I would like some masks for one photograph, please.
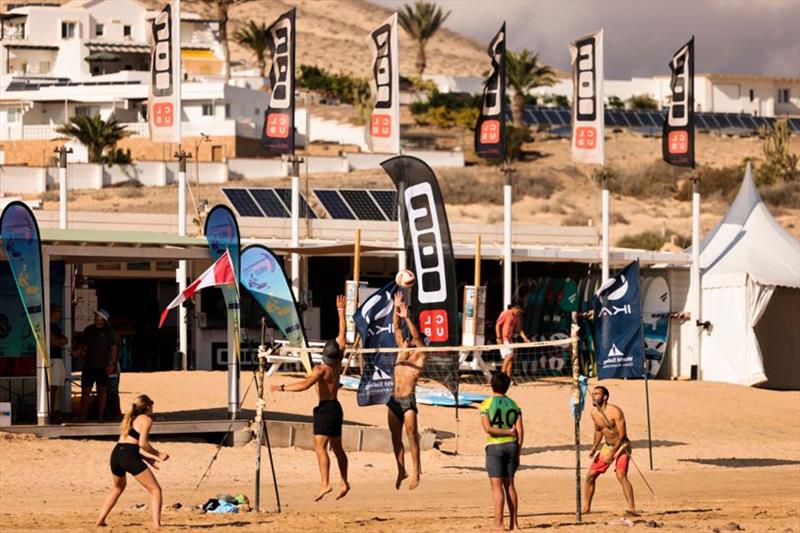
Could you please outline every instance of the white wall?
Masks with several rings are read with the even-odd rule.
[[[232,158],[227,160],[230,174],[236,174],[240,176],[244,179],[257,179],[271,177],[283,177],[288,176],[288,171],[287,164],[282,160],[276,159],[238,158]]]
[[[116,165],[109,167],[103,167],[103,186],[116,185],[132,181],[136,182],[144,186],[162,186],[166,185],[166,166],[164,162],[152,161],[141,161],[131,165]]]
[[[68,190],[85,189],[103,189],[103,166],[99,164],[89,163],[76,163],[68,166],[67,175],[67,186]]]
[[[104,40],[120,42],[126,40],[138,42],[146,42],[148,26],[145,19],[146,10],[141,3],[131,0],[104,0],[89,7],[89,12],[93,20],[90,29],[91,33],[86,34],[90,40]],[[95,23],[104,23],[104,35],[100,37],[94,37]],[[126,39],[123,35],[123,25],[131,25],[131,37]]]
[[[40,194],[46,191],[46,169],[42,167],[4,166],[0,168],[0,190],[5,194]]]
[[[420,158],[433,168],[453,167],[457,168],[464,167],[465,165],[463,152],[457,151],[450,152],[436,151],[409,151],[404,153],[405,155],[409,155]]]

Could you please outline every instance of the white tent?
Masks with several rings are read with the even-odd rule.
[[[736,198],[725,217],[701,242],[702,296],[702,320],[711,322],[711,328],[703,334],[700,367],[702,379],[781,389],[800,389],[800,250],[800,243],[781,227],[765,206],[753,181],[750,163]]]

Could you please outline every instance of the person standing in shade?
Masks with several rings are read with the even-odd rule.
[[[520,462],[520,454],[524,439],[524,430],[521,409],[506,393],[510,385],[511,380],[505,373],[495,372],[491,379],[492,396],[483,401],[479,408],[482,426],[488,437],[485,449],[486,457],[486,468],[490,481],[494,514],[494,530],[503,531],[504,500],[509,505],[509,530],[519,529],[518,518],[518,496],[514,483],[514,478]]]
[[[339,295],[336,300],[339,328],[337,338],[327,341],[322,353],[322,364],[315,366],[310,374],[302,381],[290,384],[270,385],[271,392],[299,392],[307,390],[316,384],[320,403],[313,409],[313,432],[321,479],[320,489],[314,501],[318,501],[333,490],[330,481],[330,461],[328,448],[329,444],[336,458],[341,477],[339,491],[335,499],[343,498],[350,490],[348,479],[348,459],[342,445],[343,410],[338,400],[339,379],[341,374],[343,354],[346,346],[345,331],[345,296]]]
[[[521,300],[515,300],[506,310],[501,313],[497,320],[495,326],[496,338],[498,344],[511,345],[515,342],[515,338],[518,334],[523,338],[525,342],[530,342],[530,340],[522,329],[522,320],[523,308]],[[514,359],[514,349],[510,347],[506,348],[505,347],[500,349],[501,356],[503,357],[501,371],[511,378]]]
[[[617,406],[608,403],[609,395],[608,389],[602,386],[596,386],[592,392],[592,401],[594,408],[591,413],[595,428],[593,443],[589,455],[593,460],[589,468],[585,483],[583,513],[586,514],[590,512],[597,477],[606,472],[614,462],[616,476],[622,488],[627,504],[626,516],[638,516],[635,505],[633,488],[627,477],[628,468],[631,457],[631,443],[627,434],[625,417],[621,409]]]
[[[51,416],[50,419],[51,423],[56,424],[61,423],[61,417],[63,398],[62,390],[65,385],[66,379],[66,370],[63,357],[63,352],[69,341],[67,337],[63,334],[61,326],[61,307],[56,304],[51,304],[50,309],[50,403]]]
[[[428,352],[411,350],[425,346],[415,323],[410,319],[408,306],[403,300],[402,291],[395,294],[394,304],[393,327],[397,346],[406,350],[398,352],[393,372],[393,393],[387,403],[388,413],[388,425],[391,433],[393,448],[397,465],[397,475],[395,488],[399,489],[404,479],[408,477],[404,462],[405,450],[402,439],[404,427],[408,438],[412,465],[412,469],[409,484],[409,490],[415,489],[419,484],[421,473],[421,465],[415,389],[418,380],[427,364]],[[401,320],[403,320],[411,336],[410,340],[404,337]]]
[[[116,335],[109,323],[110,316],[105,309],[97,309],[94,314],[94,323],[85,328],[83,334],[85,347],[83,367],[81,375],[81,400],[80,421],[86,422],[88,415],[91,392],[95,384],[97,391],[97,415],[98,421],[102,421],[106,405],[107,389],[109,378],[116,370],[118,352]]]

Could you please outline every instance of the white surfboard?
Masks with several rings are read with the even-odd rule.
[[[671,310],[671,304],[669,287],[665,278],[658,275],[658,277],[648,278],[642,283],[642,290],[643,298],[642,302],[643,326],[645,350],[645,363],[648,373],[648,377],[654,378],[657,376],[667,349],[669,337],[669,320],[667,316]]]

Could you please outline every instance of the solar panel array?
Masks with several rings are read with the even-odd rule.
[[[760,127],[773,125],[776,119],[771,117],[762,117],[745,114],[727,113],[695,113],[697,130],[720,130],[724,132],[739,133],[754,132]],[[605,109],[605,122],[607,126],[649,130],[653,133],[659,132],[663,126],[665,114],[660,111],[646,111]],[[535,125],[561,127],[569,127],[571,123],[571,113],[569,108],[526,107],[524,113],[524,120],[529,125]],[[788,118],[789,129],[794,132],[800,132],[800,118]]]
[[[291,218],[291,190],[286,188],[222,188],[223,193],[240,216],[254,217]],[[305,197],[300,193],[300,218],[318,218],[315,212],[310,208]]]
[[[388,189],[384,190],[366,189],[314,189],[314,193],[332,219],[379,221],[396,220],[396,191]]]

